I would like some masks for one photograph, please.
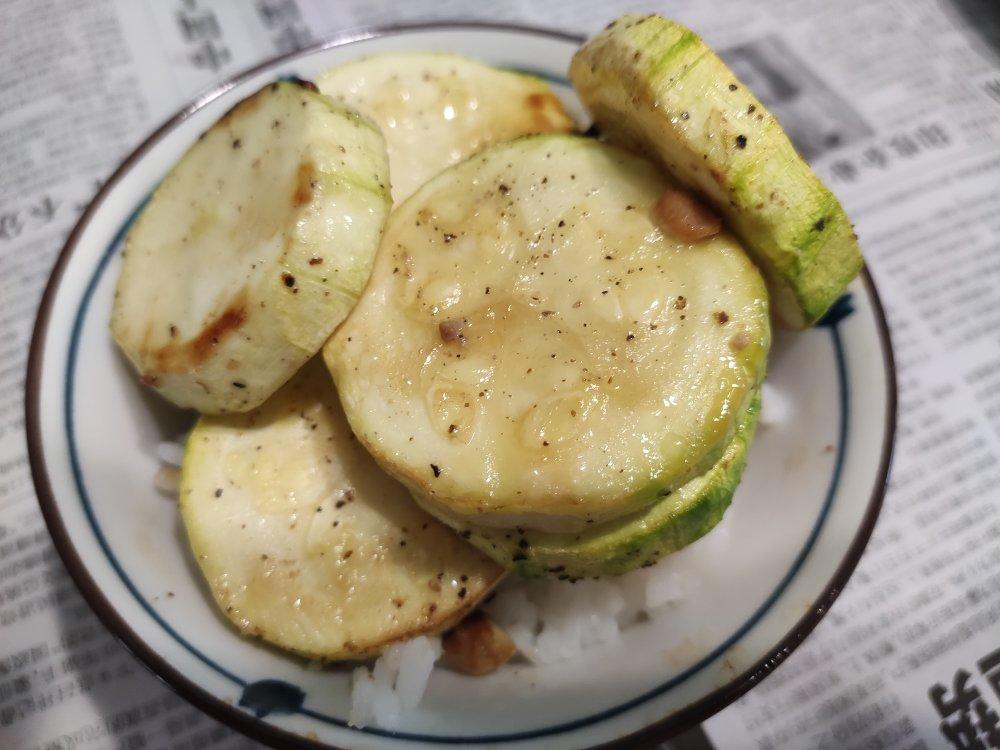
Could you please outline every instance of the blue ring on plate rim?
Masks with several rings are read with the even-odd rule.
[[[533,739],[579,729],[616,716],[674,688],[713,662],[738,641],[767,613],[797,574],[817,539],[832,506],[841,476],[848,433],[849,394],[845,360],[838,325],[851,312],[849,295],[844,295],[820,325],[827,328],[831,334],[837,372],[840,407],[839,432],[833,471],[822,506],[807,540],[776,587],[752,615],[730,636],[696,663],[655,688],[616,706],[569,722],[517,733],[470,736],[446,736],[392,731],[369,727],[359,729],[349,726],[347,721],[302,707],[294,710],[311,718],[345,728],[394,739],[453,744],[501,742]],[[215,662],[179,634],[156,611],[139,591],[119,562],[107,541],[95,516],[79,462],[76,445],[73,414],[74,378],[81,329],[95,289],[128,230],[148,201],[148,197],[138,205],[108,245],[84,292],[72,327],[64,387],[64,421],[74,481],[91,528],[112,567],[141,606],[174,640],[200,661],[245,690],[252,685]],[[298,688],[289,684],[289,690]]]
[[[249,736],[282,747],[326,749],[331,746],[264,721],[225,702],[190,680],[150,648],[110,603],[86,569],[60,515],[49,478],[42,441],[41,390],[45,343],[56,295],[69,260],[82,232],[112,189],[145,153],[181,122],[240,83],[269,68],[309,54],[374,38],[429,30],[442,31],[458,29],[527,34],[579,45],[585,40],[580,36],[556,30],[515,24],[448,20],[414,24],[352,29],[311,46],[266,60],[205,91],[151,134],[124,161],[101,188],[70,233],[55,264],[41,301],[29,350],[25,410],[29,462],[39,503],[54,544],[71,576],[98,617],[142,663],[178,693],[210,716]],[[634,747],[646,742],[661,741],[703,720],[739,697],[775,669],[812,630],[833,603],[856,566],[872,532],[884,499],[893,446],[897,411],[896,373],[889,329],[879,295],[868,271],[862,268],[861,280],[872,305],[886,378],[885,426],[880,459],[865,512],[844,556],[811,607],[763,657],[727,683],[668,716],[607,743],[601,747]],[[842,344],[835,324],[848,311],[849,304],[829,321],[837,358],[843,362]],[[572,729],[580,724],[576,722],[510,737],[524,739]],[[829,510],[830,494],[809,542],[810,547]],[[443,745],[470,742],[476,738],[429,738]],[[647,694],[611,710],[618,713],[653,696]],[[656,690],[660,694],[691,675],[683,673]],[[368,733],[403,740],[407,735],[371,729]],[[97,276],[110,258],[106,256],[87,289],[88,302]],[[583,721],[593,723],[609,716],[604,711]],[[845,372],[840,372],[842,397],[847,399]],[[809,550],[804,548],[795,567],[801,566]],[[846,410],[841,419],[841,432],[846,435]],[[240,679],[222,669],[222,673],[240,685]],[[844,446],[841,442],[837,465],[839,471]],[[301,713],[319,719],[315,713],[304,708]],[[341,721],[324,717],[328,721],[342,726]]]

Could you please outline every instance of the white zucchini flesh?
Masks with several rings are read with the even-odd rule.
[[[529,136],[485,151],[432,179],[391,215],[368,287],[353,312],[323,350],[353,429],[378,461],[444,518],[505,527],[519,525],[553,531],[573,530],[641,508],[710,468],[729,441],[763,373],[770,336],[767,295],[762,278],[735,239],[727,233],[690,245],[656,227],[652,208],[672,183],[648,162],[615,147],[572,135]]]
[[[180,496],[181,513],[193,553],[220,608],[240,631],[311,658],[350,659],[367,656],[398,640],[446,628],[468,613],[502,576],[504,570],[413,503],[407,490],[383,473],[354,438],[345,419],[329,375],[319,360],[313,361],[261,407],[247,414],[202,418],[186,444]]]
[[[379,124],[386,139],[390,164],[393,199],[399,204],[421,185],[443,169],[491,145],[527,134],[572,131],[574,123],[546,82],[531,76],[502,70],[456,54],[424,52],[381,54],[338,66],[318,78],[316,82],[322,92],[357,109]]]
[[[259,405],[315,353],[353,305],[368,276],[383,224],[390,208],[387,159],[382,135],[369,120],[319,94],[307,82],[281,81],[266,87],[233,108],[196,142],[163,180],[128,235],[114,303],[112,327],[114,338],[148,385],[175,404],[208,413],[245,411]]]

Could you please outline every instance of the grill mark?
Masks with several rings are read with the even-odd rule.
[[[526,98],[525,102],[528,110],[531,114],[533,129],[537,132],[549,132],[556,128],[557,118],[553,118],[553,113],[560,113],[561,105],[558,99],[551,93],[530,93]]]
[[[259,108],[263,103],[265,91],[258,91],[258,92],[236,103],[222,115],[216,125],[224,123],[230,124],[231,121],[245,117]],[[217,126],[212,126],[211,130]]]
[[[191,360],[196,363],[204,361],[209,355],[217,344],[226,336],[241,327],[246,319],[246,311],[245,306],[241,306],[228,308],[193,340],[187,343],[186,348]]]
[[[191,371],[211,356],[217,346],[227,337],[241,328],[247,320],[246,302],[242,294],[217,317],[207,325],[202,330],[195,338],[179,343],[171,342],[148,353],[155,366],[141,376],[144,383],[156,386],[161,373],[182,373]]]
[[[292,205],[297,208],[307,204],[312,200],[314,186],[313,181],[316,173],[314,165],[310,162],[304,161],[299,164],[296,179],[296,187],[292,199]]]

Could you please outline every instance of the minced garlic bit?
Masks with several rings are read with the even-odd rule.
[[[662,195],[653,208],[653,219],[662,230],[688,242],[699,241],[717,235],[721,230],[721,219],[689,192],[678,189],[668,189]]]
[[[475,612],[442,637],[443,662],[449,667],[464,674],[479,676],[491,673],[508,661],[517,651],[516,645],[507,633],[481,612]]]
[[[454,343],[465,344],[465,339],[463,332],[463,321],[457,320],[447,320],[439,323],[439,333],[442,340],[447,343]]]

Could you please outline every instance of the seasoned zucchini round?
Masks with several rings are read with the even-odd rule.
[[[724,216],[767,276],[776,315],[789,326],[799,328],[816,323],[856,275],[864,263],[850,221],[837,199],[801,158],[776,120],[700,37],[680,24],[655,15],[625,15],[577,51],[569,74],[576,90],[605,135],[611,140],[654,156],[683,184],[699,191]]]
[[[528,134],[571,131],[575,125],[545,81],[530,76],[497,69],[458,54],[417,52],[376,55],[333,68],[315,81],[322,92],[368,115],[382,128],[389,156],[393,198],[398,204],[439,171],[493,144]]]
[[[328,373],[319,360],[312,361],[259,409],[240,415],[202,418],[186,444],[179,503],[192,551],[218,605],[243,634],[257,636],[278,646],[317,659],[354,659],[373,653],[395,641],[447,628],[469,612],[500,578],[504,570],[413,503],[407,490],[382,473],[350,433]]]
[[[368,277],[382,226],[390,207],[387,160],[382,135],[369,120],[315,92],[311,83],[283,81],[270,85],[234,107],[197,141],[163,180],[128,235],[114,303],[112,327],[114,338],[148,385],[176,404],[208,413],[245,411],[259,405],[315,353],[353,305]]]
[[[370,283],[354,311],[323,350],[353,430],[381,464],[429,504],[451,517],[474,519],[478,525],[573,530],[643,508],[712,467],[730,441],[763,371],[770,335],[766,290],[758,271],[732,236],[725,233],[694,243],[682,241],[653,223],[653,209],[664,192],[675,187],[654,165],[615,147],[573,135],[531,136],[490,149],[438,175],[395,210],[388,223]]]
[[[551,533],[525,529],[500,529],[456,523],[462,535],[510,570],[525,576],[534,577],[548,574],[565,579],[621,574],[637,568],[652,565],[663,557],[686,546],[710,531],[722,518],[740,481],[759,412],[759,395],[746,411],[734,437],[717,463],[709,470],[643,510],[603,524],[592,525],[577,533]]]

